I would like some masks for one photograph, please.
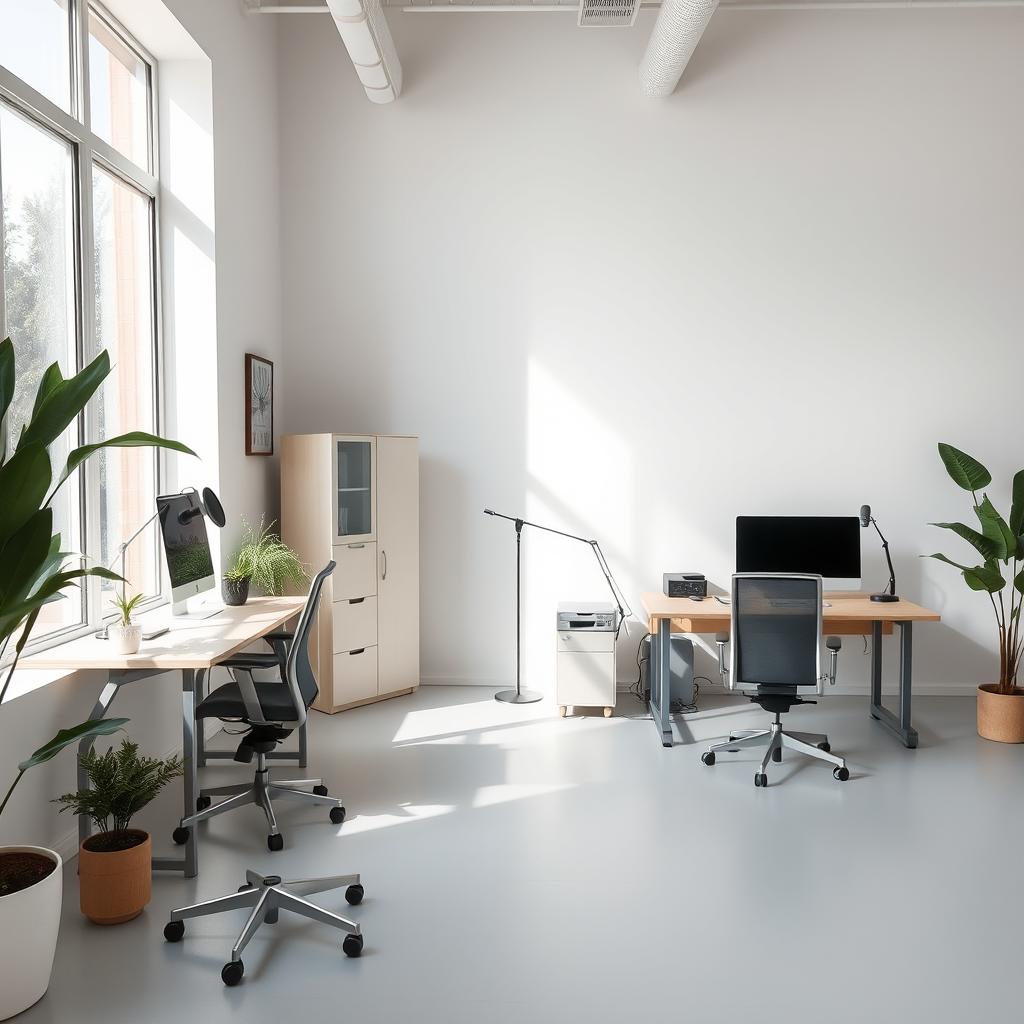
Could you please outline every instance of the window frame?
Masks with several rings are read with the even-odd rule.
[[[158,62],[116,18],[97,0],[68,0],[68,30],[70,34],[70,112],[66,111],[0,64],[0,99],[33,123],[68,143],[71,152],[74,290],[74,349],[78,370],[98,353],[95,316],[95,223],[93,218],[94,170],[97,166],[148,200],[150,261],[153,428],[160,434],[164,421],[164,355],[161,277]],[[146,64],[148,92],[148,167],[141,167],[91,130],[89,62],[90,12],[97,18]],[[101,551],[99,462],[89,459],[69,484],[76,485],[81,547],[86,557]],[[83,588],[84,622],[50,631],[26,645],[25,655],[60,644],[96,629],[103,619],[101,579],[87,577]],[[158,569],[158,591],[140,606],[143,610],[167,603],[168,596],[155,529],[147,541],[154,548]],[[97,417],[87,409],[74,427],[75,446],[99,441]],[[153,451],[155,491],[160,494],[167,478],[165,457],[158,448]],[[0,276],[0,328],[6,328],[5,290]]]

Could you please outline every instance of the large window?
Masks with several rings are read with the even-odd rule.
[[[20,382],[4,427],[14,439],[28,417],[41,374],[54,361],[70,375],[106,348],[114,369],[84,417],[55,448],[56,463],[74,446],[135,429],[159,430],[159,359],[156,261],[155,63],[101,7],[83,0],[0,0],[0,252],[0,336],[13,338]],[[116,559],[120,544],[151,516],[159,483],[159,462],[154,450],[118,449],[95,458],[66,485],[55,511],[65,550],[81,552],[91,563],[108,564]],[[91,581],[88,587],[45,607],[33,635],[34,643],[51,641],[98,621],[107,609],[112,585]],[[156,533],[151,529],[128,549],[125,574],[131,591],[158,598],[161,587]]]

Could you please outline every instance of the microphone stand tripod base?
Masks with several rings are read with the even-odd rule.
[[[878,593],[870,595],[870,600],[874,602],[887,603],[898,602],[900,599],[898,595],[886,593]]]
[[[543,695],[539,692],[526,689],[519,690],[515,689],[507,689],[499,691],[494,694],[494,699],[501,702],[515,704],[524,704],[538,702],[543,699]]]

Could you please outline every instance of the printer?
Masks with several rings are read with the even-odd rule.
[[[613,604],[599,603],[567,602],[558,604],[556,640],[557,654],[556,695],[560,713],[564,718],[574,707],[602,708],[606,718],[611,716],[616,700],[616,657],[615,650],[617,619],[617,609]]]

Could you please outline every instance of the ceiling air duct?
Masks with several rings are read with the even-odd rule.
[[[632,27],[636,20],[642,0],[579,0],[578,15],[578,27]]]
[[[646,96],[669,96],[676,87],[720,0],[663,0],[653,31],[640,67],[641,90]]]
[[[374,103],[387,103],[396,99],[401,92],[402,72],[391,34],[379,0],[327,0],[328,7],[368,97]]]

